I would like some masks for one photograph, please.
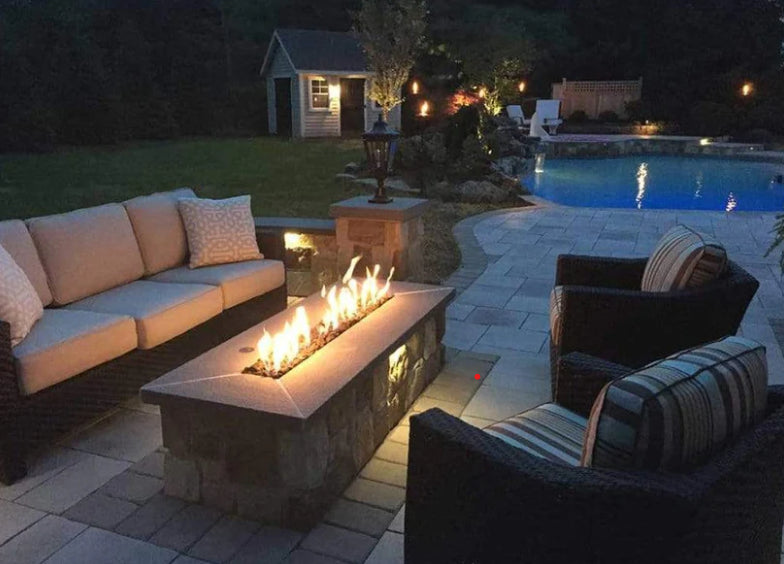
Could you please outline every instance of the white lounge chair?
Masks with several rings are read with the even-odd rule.
[[[530,129],[531,120],[525,118],[524,113],[520,105],[508,105],[506,108],[507,116],[515,122],[519,129],[524,130]]]
[[[540,117],[542,126],[546,128],[552,136],[557,134],[557,128],[562,122],[559,116],[560,110],[560,100],[554,99],[556,100],[537,100],[536,105],[536,113]]]

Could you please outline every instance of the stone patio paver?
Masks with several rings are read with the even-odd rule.
[[[302,533],[276,527],[263,526],[245,543],[231,560],[230,564],[279,564],[288,556],[303,537]]]
[[[7,501],[0,501],[0,543],[4,542],[16,535],[37,521],[46,516],[44,512]]]
[[[187,553],[192,556],[210,562],[228,562],[239,550],[258,530],[261,526],[256,522],[247,520],[234,516],[225,516],[208,531]]]
[[[386,564],[403,562],[404,556],[404,535],[394,532],[388,531],[383,536],[365,562],[367,564]]]
[[[46,564],[72,564],[79,563],[102,564],[116,564],[120,562],[124,564],[169,564],[177,557],[177,553],[171,550],[133,539],[97,528],[89,528],[46,560]]]
[[[388,529],[393,532],[404,533],[405,509],[405,505],[400,508],[400,509],[394,519],[390,524]]]
[[[32,489],[17,499],[19,503],[51,513],[61,513],[77,503],[86,496],[101,487],[113,477],[127,469],[131,463],[100,456],[92,455],[87,455],[78,462],[66,468],[38,486]]]
[[[324,518],[325,522],[378,538],[384,533],[394,517],[394,513],[364,504],[341,498],[332,506]]]
[[[380,459],[399,464],[407,465],[408,453],[408,445],[387,439],[378,449],[375,456]]]
[[[128,536],[144,540],[151,536],[186,506],[186,502],[176,498],[159,494],[150,499],[146,504],[138,509],[115,528],[116,532]]]
[[[87,528],[87,526],[55,515],[48,515],[31,526],[0,547],[0,564],[39,564],[66,544]]]
[[[344,564],[345,561],[337,559],[305,550],[294,550],[286,560],[286,564]]]
[[[130,471],[126,471],[113,478],[104,486],[99,491],[105,495],[133,502],[141,505],[163,489],[163,479],[140,474]]]
[[[142,411],[121,409],[111,415],[77,436],[66,444],[72,448],[112,458],[135,462],[139,462],[162,445],[160,416]]]
[[[391,462],[377,458],[372,458],[359,473],[361,477],[399,487],[405,488],[407,476],[407,466],[405,465]]]
[[[301,547],[307,550],[321,554],[338,558],[353,563],[363,563],[376,544],[376,539],[364,534],[325,524],[316,526],[302,541]]]
[[[343,495],[348,499],[389,511],[396,511],[403,505],[405,498],[405,490],[402,488],[365,479],[360,477],[354,480],[345,491]]]
[[[82,499],[63,514],[66,518],[96,527],[111,530],[133,513],[138,509],[137,505],[128,501],[108,496],[100,492],[95,492]]]
[[[179,551],[185,551],[205,534],[221,517],[221,513],[215,509],[200,505],[190,505],[181,512],[177,514],[150,538],[151,543]]]

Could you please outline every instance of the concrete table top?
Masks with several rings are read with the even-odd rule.
[[[440,306],[444,308],[455,292],[452,288],[393,281],[391,287],[392,298],[278,379],[242,373],[243,369],[257,361],[256,345],[266,329],[271,333],[278,332],[293,315],[294,308],[290,308],[258,324],[215,348],[146,385],[140,390],[143,402],[161,405],[182,402],[236,408],[299,420],[307,419],[373,361],[383,355],[388,355],[404,341],[419,322]],[[297,304],[305,307],[312,325],[321,319],[326,305],[318,293]]]

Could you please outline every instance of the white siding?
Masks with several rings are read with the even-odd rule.
[[[274,78],[292,78],[291,86],[292,112],[292,134],[296,136],[299,131],[298,91],[296,83],[297,76],[286,55],[281,48],[277,45],[271,62],[268,69],[266,81],[267,91],[268,129],[271,134],[277,133],[275,87]]]
[[[327,111],[310,109],[310,96],[309,79],[322,76],[327,79],[329,86],[333,88],[340,85],[340,77],[336,76],[310,75],[301,75],[302,100],[303,122],[303,137],[327,137],[340,136],[341,132],[340,127],[340,98],[330,98],[330,105]]]

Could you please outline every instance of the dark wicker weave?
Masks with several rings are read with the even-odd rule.
[[[624,563],[779,564],[784,516],[784,386],[769,387],[769,411],[766,419],[712,459],[708,464],[686,473],[627,472],[566,466],[537,458],[435,408],[411,418],[411,426],[405,520],[405,560],[408,564],[601,563]]]
[[[228,339],[286,308],[287,295],[285,283],[279,288],[229,309],[217,316],[181,335],[152,349],[136,350],[30,396],[20,396],[10,340],[10,326],[0,319],[0,481],[8,485],[26,474],[25,458],[28,453],[94,418],[137,394],[141,386],[224,342]],[[281,259],[279,246],[260,238],[260,244],[266,258]]]
[[[561,333],[558,339],[550,339],[552,387],[557,389],[557,370],[559,357],[577,351],[624,365],[636,368],[679,351],[736,333],[747,308],[759,285],[758,281],[732,261],[720,279],[698,288],[672,292],[653,293],[640,291],[642,277],[647,259],[624,259],[570,255],[562,255],[558,257],[555,285],[564,287],[561,308]]]

